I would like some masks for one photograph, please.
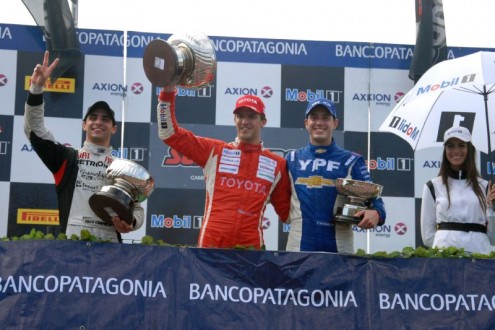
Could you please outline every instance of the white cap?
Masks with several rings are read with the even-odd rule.
[[[468,129],[464,127],[458,126],[456,127],[452,127],[445,132],[444,135],[444,145],[449,139],[453,138],[457,138],[465,142],[471,142],[471,135]]]

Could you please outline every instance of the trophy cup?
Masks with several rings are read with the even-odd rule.
[[[174,34],[166,41],[160,39],[156,39],[150,42],[146,47],[144,51],[143,62],[144,71],[149,81],[156,86],[162,87],[174,84],[192,89],[199,89],[211,82],[215,75],[217,65],[215,52],[213,44],[209,38],[200,32],[190,34]]]
[[[369,199],[380,196],[383,188],[382,186],[374,183],[362,181],[343,178],[338,178],[335,185],[339,194],[337,197],[334,207],[334,222],[357,224],[363,219],[354,216],[357,212],[368,209],[366,205]]]
[[[89,200],[90,207],[97,216],[103,220],[111,224],[112,217],[117,216],[122,220],[130,224],[133,222],[133,211],[136,203],[146,200],[152,192],[154,188],[154,180],[146,170],[141,166],[129,160],[121,159],[114,159],[106,171],[106,177],[108,181],[108,185],[104,185],[100,190],[92,195]]]

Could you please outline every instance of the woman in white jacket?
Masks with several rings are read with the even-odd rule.
[[[476,150],[471,141],[471,135],[468,129],[463,127],[452,127],[444,133],[444,148],[439,176],[427,182],[424,187],[422,199],[421,216],[421,228],[422,238],[425,246],[430,247],[444,248],[452,246],[473,253],[490,254],[495,248],[494,212],[491,207],[492,202],[495,198],[495,189],[490,189],[490,183],[482,178],[477,170],[475,156]]]

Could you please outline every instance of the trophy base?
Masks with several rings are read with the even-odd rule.
[[[356,217],[353,215],[360,211],[366,209],[366,207],[349,204],[346,204],[341,207],[339,207],[338,206],[336,215],[334,217],[334,222],[341,223],[353,224],[357,225],[362,219],[361,217]]]
[[[173,47],[165,41],[160,39],[155,39],[146,46],[143,57],[143,67],[148,80],[154,85],[160,87],[169,86],[177,75],[178,68],[177,65],[178,60],[177,55]]]
[[[102,191],[97,192],[92,195],[89,200],[89,204],[94,213],[101,219],[110,224],[113,224],[111,220],[114,216],[118,216],[122,220],[129,224],[133,224],[133,218],[134,202],[130,195],[118,188],[110,186],[102,187]]]

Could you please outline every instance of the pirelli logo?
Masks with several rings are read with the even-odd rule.
[[[73,78],[65,78],[61,77],[56,80],[54,84],[52,84],[50,79],[47,80],[44,86],[44,90],[49,92],[68,93],[75,93],[75,79]],[[24,87],[26,91],[29,90],[31,82],[31,76],[25,76],[25,85]]]
[[[17,212],[17,224],[44,225],[59,225],[59,210],[35,209],[28,209],[20,208]]]

